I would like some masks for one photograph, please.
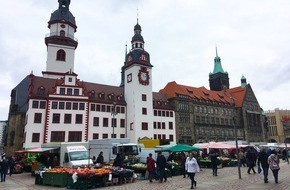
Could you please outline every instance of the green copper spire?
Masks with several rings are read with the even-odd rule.
[[[217,46],[216,49],[216,57],[214,59],[214,69],[212,74],[219,73],[219,72],[222,73],[226,73],[228,72],[224,72],[224,71],[221,64],[221,60],[219,56],[218,57]]]

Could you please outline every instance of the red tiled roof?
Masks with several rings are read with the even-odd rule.
[[[237,87],[223,91],[213,91],[209,90],[202,86],[203,87],[194,87],[183,85],[178,84],[174,81],[173,81],[171,82],[170,82],[162,89],[159,92],[167,95],[169,99],[178,97],[178,95],[183,95],[187,96],[192,99],[207,101],[215,102],[217,103],[230,104],[232,103],[232,99],[236,101],[235,102],[236,106],[240,107],[242,104],[245,95],[246,89],[246,88]]]

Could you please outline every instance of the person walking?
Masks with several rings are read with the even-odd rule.
[[[186,171],[185,167],[186,159],[187,158],[184,152],[182,152],[181,157],[181,164],[182,170],[183,178],[186,178]]]
[[[278,175],[280,168],[279,164],[280,162],[279,158],[277,154],[276,150],[272,150],[272,152],[270,156],[268,158],[268,162],[269,166],[272,171],[274,178],[276,184],[278,184]]]
[[[258,155],[258,167],[261,167],[263,172],[264,179],[264,183],[268,183],[268,173],[269,167],[268,160],[268,156],[265,148],[262,148]]]
[[[152,153],[149,153],[149,158],[148,156],[146,161],[147,169],[147,170],[149,173],[148,177],[149,181],[149,182],[153,182],[152,179],[155,173],[155,168],[156,170],[155,165],[155,161],[152,157]]]
[[[190,151],[189,156],[186,160],[185,167],[188,174],[190,178],[191,182],[191,188],[192,190],[194,185],[196,188],[197,182],[195,180],[195,174],[199,172],[200,172],[200,168],[198,164],[196,159],[194,157],[192,151],[191,153]]]
[[[11,177],[14,172],[15,162],[15,161],[13,156],[11,156],[8,161],[9,169],[9,174]]]
[[[159,180],[160,183],[162,183],[164,178],[164,182],[168,181],[167,180],[167,174],[165,173],[165,169],[167,165],[167,163],[166,159],[162,153],[160,152],[159,151],[158,156],[156,162]]]
[[[239,166],[242,167],[240,166],[246,167],[246,159],[244,151],[241,149],[240,149],[239,153],[240,161]]]
[[[209,153],[209,156],[211,160],[211,164],[213,173],[213,176],[217,176],[217,172],[218,168],[217,170],[218,160],[218,156],[219,156],[217,152],[213,149],[211,149]]]
[[[1,166],[1,182],[5,182],[6,178],[7,171],[9,166],[7,159],[6,160],[5,155],[2,159]]]
[[[250,149],[249,149],[246,155],[247,165],[248,165],[248,169],[247,173],[250,174],[251,169],[255,175],[256,173],[256,172],[254,168],[255,164],[255,161],[256,157],[254,152]]]

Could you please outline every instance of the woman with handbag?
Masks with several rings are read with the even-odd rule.
[[[278,174],[280,169],[279,164],[280,163],[279,158],[276,151],[274,150],[272,150],[271,154],[268,158],[268,160],[269,166],[272,171],[275,181],[276,184],[278,184]]]

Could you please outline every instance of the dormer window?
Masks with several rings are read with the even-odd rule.
[[[64,50],[62,49],[61,49],[57,51],[56,60],[61,61],[65,61],[66,59],[66,54]]]
[[[42,85],[38,90],[38,95],[41,96],[45,96],[45,89]]]

